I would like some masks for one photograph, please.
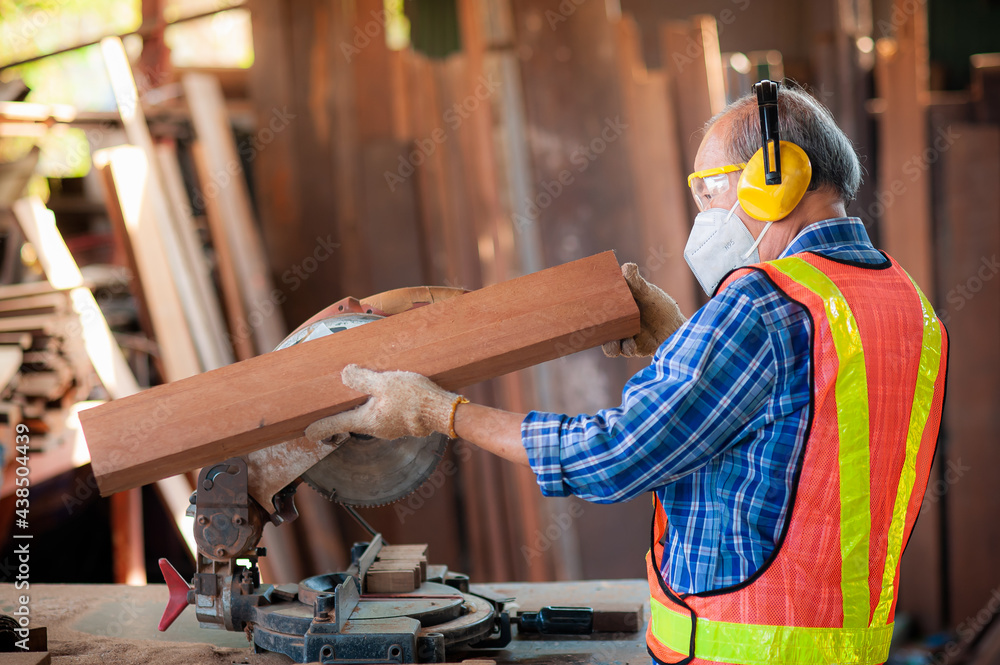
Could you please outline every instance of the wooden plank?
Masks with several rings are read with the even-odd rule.
[[[362,48],[350,54],[350,60],[355,72],[354,100],[358,137],[360,144],[367,141],[393,137],[396,111],[399,101],[393,94],[392,53],[388,48],[382,29]],[[384,9],[383,0],[356,0],[352,34],[363,34],[366,28],[371,29],[373,21]]]
[[[230,332],[229,337],[238,360],[245,360],[256,355],[247,316],[247,312],[239,282],[240,278],[232,248],[226,239],[228,233],[224,219],[224,212],[218,197],[207,197],[205,201],[206,215],[216,254],[222,298]],[[191,146],[192,156],[199,181],[205,188],[210,181],[209,163],[202,144],[196,140]]]
[[[0,348],[0,389],[5,388],[15,376],[20,368],[24,355],[23,350],[21,346],[9,345],[2,345]]]
[[[83,277],[55,224],[54,216],[36,196],[17,201],[14,206],[15,215],[25,235],[35,248],[50,285],[57,289],[68,289],[74,312],[78,321],[74,329],[82,337],[87,356],[108,394],[115,400],[138,393],[140,388],[91,291],[83,285]]]
[[[116,252],[128,269],[128,288],[135,302],[137,316],[141,330],[155,346],[156,333],[142,281],[142,273],[138,267],[135,248],[130,240],[124,216],[124,212],[119,200],[113,175],[111,169],[106,166],[95,166],[95,174],[105,200],[107,213],[111,226]],[[161,352],[149,357],[159,376],[167,377],[164,365],[164,359]]]
[[[164,188],[158,160],[139,100],[135,83],[122,42],[117,37],[101,40],[101,50],[128,141],[141,153],[143,159],[131,154],[134,171],[122,171],[112,168],[117,186],[117,195],[123,206],[127,225],[137,215],[124,204],[128,201],[149,228],[141,232],[149,237],[148,243],[152,245],[155,237],[159,252],[164,256],[167,269],[158,275],[157,282],[171,282],[178,295],[183,315],[173,325],[178,327],[182,324],[188,328],[189,341],[173,340],[169,343],[176,348],[178,356],[187,344],[208,359],[208,365],[203,365],[199,357],[195,356],[196,372],[214,363],[211,350],[215,341],[209,338],[208,321],[191,274],[191,259],[187,257],[177,231],[179,224],[172,213]],[[189,360],[178,357],[166,364],[174,364],[174,378],[190,375]],[[153,285],[143,280],[144,289]],[[95,163],[102,158],[95,153]],[[164,283],[154,288],[167,288]],[[154,319],[154,326],[163,329]],[[166,341],[158,337],[161,346]],[[118,151],[121,147],[108,149]],[[153,304],[146,303],[152,310]]]
[[[712,15],[697,15],[686,21],[667,21],[660,26],[660,38],[662,53],[662,66],[671,83],[671,98],[678,117],[678,134],[684,169],[693,170],[693,163],[703,135],[702,129],[707,121],[725,107],[725,79],[721,61],[716,20]],[[693,200],[689,197],[689,210],[696,212]]]
[[[578,4],[571,14],[560,14],[557,2],[549,0],[519,0],[511,3],[515,26],[514,47],[520,67],[526,125],[524,134],[530,158],[531,189],[527,203],[527,225],[537,227],[542,265],[552,265],[614,247],[621,261],[643,262],[645,253],[628,137],[636,130],[625,116],[614,26],[608,19],[608,9],[616,3],[589,2]],[[543,557],[527,559],[518,543],[528,547],[563,509],[538,503],[533,479],[500,468],[493,474],[499,486],[519,485],[506,502],[509,518],[500,522],[508,531],[500,541],[513,545],[498,554],[500,565],[510,568],[514,579],[553,579],[556,575],[579,576],[580,570],[573,561],[581,554],[574,535],[588,520],[578,520],[555,541]],[[634,372],[626,362],[605,358],[596,350],[550,366],[547,385],[531,408],[571,413],[593,412],[603,405],[619,403],[621,387]],[[633,523],[635,534],[643,531],[638,511],[620,504],[616,527]],[[553,14],[566,17],[552,30],[549,23]],[[497,543],[487,541],[484,546],[498,551]],[[605,379],[599,383],[588,379],[596,374]],[[494,506],[486,505],[487,516]],[[567,104],[575,111],[567,114]]]
[[[293,89],[307,86],[308,74],[304,74],[305,67],[294,63],[292,49],[295,42],[289,27],[291,14],[310,10],[310,3],[275,3],[268,0],[249,0],[255,57],[247,80],[260,132],[267,126],[269,142],[264,149],[255,150],[252,165],[255,201],[273,270],[278,275],[303,258],[305,242],[314,238],[316,227],[329,225],[330,212],[319,215],[309,208],[316,200],[327,201],[330,194],[319,189],[306,196],[309,177],[331,179],[329,173],[332,164],[311,164],[304,169],[305,156],[295,143],[299,129],[304,124],[328,125],[331,115],[325,111],[306,113],[293,102]],[[308,301],[311,289],[297,289],[289,294],[283,309],[290,323],[303,321],[319,309]],[[303,129],[320,149],[328,146],[329,138],[310,125]],[[273,132],[269,125],[281,111],[282,117],[290,116],[294,122],[280,124],[281,131]],[[315,277],[330,285],[330,291],[343,294],[329,274],[321,272]],[[340,62],[345,59],[339,48],[340,36],[330,36]],[[342,86],[338,79],[326,76],[321,85],[337,79],[336,90]],[[308,64],[322,65],[326,59],[318,56]],[[325,25],[315,25],[316,32],[324,31]],[[317,43],[314,52],[318,53],[324,46]],[[336,267],[328,266],[335,275]]]
[[[543,266],[540,228],[532,213],[533,184],[524,113],[524,93],[514,29],[510,3],[460,0],[457,5],[466,67],[466,87],[459,97],[482,101],[458,129],[462,162],[465,166],[470,217],[475,220],[481,278],[486,285],[538,270]],[[477,579],[501,579],[524,578],[517,567],[521,547],[532,540],[552,502],[538,495],[536,479],[530,470],[510,465],[486,453],[464,450],[462,462],[464,516],[472,575]],[[519,413],[551,403],[550,368],[543,365],[499,378],[491,384],[490,404]],[[573,536],[571,528],[558,539],[544,556],[554,572],[550,577],[575,577],[574,556],[561,546]]]
[[[13,299],[27,296],[47,294],[57,290],[48,282],[44,281],[22,283],[18,284],[8,284],[0,285],[0,300]]]
[[[169,204],[172,209],[176,232],[182,246],[182,253],[193,284],[194,290],[199,302],[198,307],[204,316],[204,326],[192,329],[203,367],[208,371],[234,362],[233,349],[229,343],[219,300],[212,281],[211,268],[196,230],[182,176],[175,146],[171,143],[158,143],[155,149]]]
[[[72,384],[73,376],[71,371],[66,366],[63,371],[39,371],[22,373],[18,381],[16,392],[29,397],[37,396],[44,397],[48,401],[55,401],[65,394]]]
[[[937,247],[941,301],[937,303],[950,335],[949,373],[945,409],[946,444],[939,483],[928,485],[945,508],[948,569],[944,584],[950,599],[949,616],[956,621],[977,615],[990,601],[998,579],[996,553],[1000,547],[1000,524],[995,517],[1000,511],[1000,494],[996,490],[995,470],[1000,464],[1000,449],[996,444],[996,434],[1000,429],[1000,376],[995,369],[1000,365],[1000,241],[1000,128],[988,125],[956,124],[951,128],[957,138],[942,158],[944,216],[938,223]]]
[[[112,535],[112,551],[114,580],[115,584],[127,584],[131,586],[141,586],[146,584],[146,575],[144,559],[143,525],[142,514],[142,489],[136,488],[126,492],[118,493],[110,498],[110,515]]]
[[[420,567],[421,580],[426,580],[427,574],[427,545],[418,545],[384,546],[380,551],[377,559],[381,561],[403,561],[414,562]]]
[[[399,166],[399,156],[409,154],[413,147],[411,143],[390,139],[368,141],[361,149],[360,198],[362,219],[361,232],[363,244],[358,250],[365,251],[370,277],[370,293],[379,293],[392,289],[414,285],[423,282],[420,229],[414,182],[410,177],[387,188],[385,173],[393,173]]]
[[[931,209],[928,140],[926,109],[929,99],[929,66],[926,5],[921,4],[911,7],[903,0],[895,0],[893,14],[902,17],[894,38],[884,38],[877,41],[875,78],[876,88],[884,109],[879,118],[877,207],[873,206],[879,214],[879,237],[883,248],[904,267],[925,292],[932,294],[934,283],[931,255]]]
[[[54,288],[73,289],[70,293],[74,311],[81,322],[80,328],[87,353],[102,383],[110,395],[115,398],[139,392],[139,387],[90,290],[83,286],[83,278],[61,235],[55,225],[54,217],[37,196],[20,200],[14,204],[14,212],[25,235],[34,246],[49,282]]]
[[[71,310],[67,291],[50,291],[52,292],[18,298],[0,299],[0,313],[15,313],[21,311],[44,309],[54,312],[63,313]]]
[[[971,72],[971,87],[977,118],[981,122],[1000,123],[1000,53],[975,54],[970,58]]]
[[[24,350],[28,350],[32,348],[33,342],[32,336],[28,333],[2,333],[0,336],[0,344],[17,346]]]
[[[399,567],[380,567],[376,561],[365,575],[365,593],[405,593],[414,591],[418,585],[415,580],[413,568]]]
[[[253,331],[255,349],[259,355],[273,350],[285,337],[285,329],[279,302],[275,302],[274,288],[261,237],[252,213],[249,196],[218,79],[204,74],[188,74],[183,77],[184,91],[198,138],[204,148],[204,159],[209,177],[202,193],[207,202],[214,199],[218,205],[225,234],[222,238],[213,236],[215,247],[228,242],[231,254],[240,258],[234,264],[244,305],[249,315],[247,323]]]
[[[676,136],[677,113],[669,98],[668,72],[647,70],[642,57],[638,24],[626,15],[617,25],[617,46],[626,117],[635,130],[628,134],[636,193],[642,220],[643,241],[648,253],[638,264],[645,278],[663,288],[675,298],[682,311],[690,315],[699,307],[695,298],[697,283],[682,256],[690,229],[687,201],[690,197],[685,181],[685,172],[681,163],[681,150]]]
[[[0,331],[8,333],[17,333],[23,331],[40,331],[50,335],[63,334],[67,318],[54,315],[46,315],[31,315],[12,317],[0,317]]]
[[[163,242],[162,213],[155,208],[155,197],[150,196],[155,177],[146,152],[137,146],[123,145],[112,148],[105,148],[94,153],[94,163],[115,194],[107,199],[108,208],[113,210],[111,217],[122,221],[133,253],[146,306],[161,353],[166,381],[173,381],[198,374],[202,368],[194,342],[193,327],[189,328],[184,305],[184,296],[193,297],[192,293],[182,292],[179,284],[172,277],[176,275],[169,247]]]
[[[423,373],[451,390],[637,333],[639,315],[612,251],[598,255],[409,311],[347,331],[268,354],[175,383],[154,387],[140,396],[112,402],[81,414],[99,487],[108,494],[300,436],[306,427],[317,419],[359,405],[365,398],[339,383],[339,371],[353,361],[375,369],[401,369]],[[122,423],[141,423],[141,427],[124,428]]]

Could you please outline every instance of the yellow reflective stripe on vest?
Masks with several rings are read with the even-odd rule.
[[[873,626],[886,624],[893,599],[894,580],[901,555],[906,516],[916,478],[916,460],[926,425],[929,420],[935,386],[940,367],[942,347],[942,334],[939,322],[929,302],[914,281],[909,277],[920,299],[924,322],[920,358],[906,440],[905,458],[896,494],[888,536],[887,551],[879,598],[872,620]]]
[[[738,663],[748,665],[837,663],[878,664],[887,661],[892,634],[892,625],[858,629],[797,627],[741,624],[715,621],[698,618],[696,624],[695,646],[697,658],[724,663]],[[667,647],[685,656],[689,655],[691,620],[688,615],[675,612],[651,597],[651,624],[654,635]]]
[[[871,526],[870,493],[869,409],[865,360],[858,325],[841,291],[824,273],[801,258],[790,257],[770,262],[774,267],[812,292],[821,299],[830,328],[839,364],[835,388],[839,437],[840,504],[841,584],[845,629],[862,629],[868,627],[870,614],[869,575],[869,546]]]

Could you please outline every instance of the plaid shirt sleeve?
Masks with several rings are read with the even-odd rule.
[[[592,502],[607,503],[625,501],[695,472],[750,431],[749,424],[766,405],[775,383],[775,354],[759,308],[738,288],[742,278],[708,303],[661,345],[649,366],[632,377],[624,388],[622,405],[590,415],[570,416],[531,411],[521,425],[522,441],[544,496],[575,495]]]

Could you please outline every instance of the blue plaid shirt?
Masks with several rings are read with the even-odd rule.
[[[664,557],[662,571],[670,586],[681,593],[696,593],[741,583],[758,569],[772,551],[782,529],[809,417],[810,321],[804,309],[785,298],[759,271],[742,277],[702,307],[657,350],[650,365],[632,377],[625,386],[621,406],[577,417],[532,411],[522,423],[521,436],[541,490],[547,496],[575,495],[599,503],[626,501],[647,491],[657,491],[669,519],[669,556]],[[837,218],[809,225],[792,241],[782,256],[807,251],[834,258],[877,264],[885,259],[872,245],[862,222],[856,218]]]

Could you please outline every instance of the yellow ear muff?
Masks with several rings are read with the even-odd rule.
[[[796,144],[786,141],[780,141],[781,184],[768,186],[765,182],[765,169],[763,149],[759,149],[747,164],[738,182],[737,195],[741,206],[746,213],[760,221],[776,221],[784,218],[798,205],[807,190],[811,180],[811,163],[805,151]]]

